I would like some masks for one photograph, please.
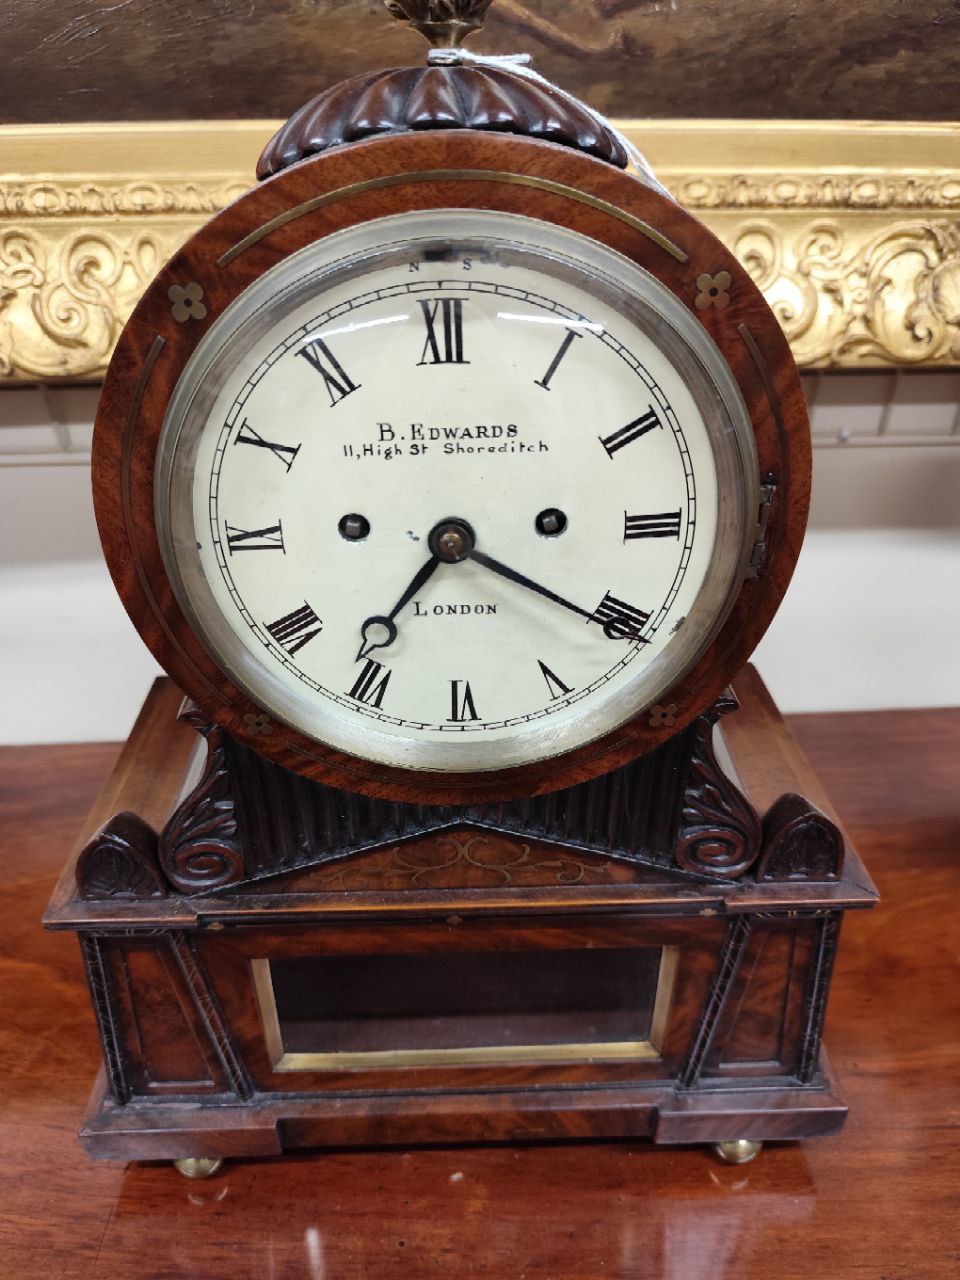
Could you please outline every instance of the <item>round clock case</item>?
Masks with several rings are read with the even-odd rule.
[[[211,720],[260,753],[317,781],[367,794],[427,803],[465,803],[552,791],[615,769],[680,731],[713,703],[756,645],[780,602],[798,555],[808,504],[810,457],[804,398],[786,339],[749,275],[710,232],[667,197],[601,160],[543,140],[434,129],[358,142],[285,167],[217,216],[186,244],[150,286],[122,334],[103,389],[94,442],[94,498],[107,561],[128,613],[158,661]],[[318,419],[329,422],[363,381],[328,344],[310,349],[314,316],[323,314],[326,335],[353,325],[390,326],[381,302],[401,290],[424,328],[413,363],[459,364],[468,398],[488,380],[510,386],[505,368],[494,368],[489,325],[483,365],[464,355],[455,298],[470,299],[461,259],[421,276],[426,294],[400,281],[415,243],[428,265],[451,239],[487,260],[483,276],[519,280],[525,289],[483,295],[487,321],[514,311],[551,320],[558,353],[566,353],[594,312],[629,354],[631,332],[663,353],[663,374],[644,385],[650,407],[666,386],[694,428],[671,433],[668,408],[661,408],[657,442],[673,440],[670,466],[699,473],[698,499],[641,500],[630,516],[629,489],[644,477],[643,404],[628,425],[602,418],[606,352],[596,358],[597,423],[576,428],[593,443],[559,452],[559,477],[583,455],[582,486],[614,510],[619,554],[674,556],[692,576],[688,601],[624,614],[630,595],[603,575],[618,561],[593,548],[595,600],[559,557],[593,513],[560,503],[572,524],[558,533],[550,506],[521,514],[532,540],[522,546],[507,514],[524,488],[515,472],[507,489],[464,481],[463,499],[444,511],[424,503],[423,528],[409,529],[417,513],[416,470],[369,469],[372,532],[346,480],[366,465],[361,457],[317,484],[318,561],[356,553],[349,591],[351,624],[335,643],[343,650],[353,629],[359,647],[332,698],[303,687],[302,665],[323,626],[332,645],[339,622],[321,615],[309,590],[271,596],[272,563],[315,572],[281,546],[283,518],[224,521],[217,498],[257,512],[258,473],[276,493],[304,432],[269,431],[303,411],[303,397],[269,371],[292,334],[316,377]],[[443,709],[390,715],[382,678],[397,632],[426,636],[404,611],[386,616],[430,548],[452,584],[474,542],[492,599],[517,599],[528,621],[517,637],[544,709],[482,720],[481,693],[469,670],[453,680],[424,638],[420,667],[437,666]],[[562,654],[564,627],[599,669],[589,696],[529,635],[539,618]],[[380,428],[395,357],[386,337],[365,348],[378,445],[398,440]],[[716,532],[700,569],[683,547],[696,515]],[[536,373],[543,402],[563,414],[564,388],[550,362]],[[277,422],[245,418],[243,405],[275,386]],[[523,547],[538,549],[551,545],[555,576],[532,573]],[[231,473],[217,462],[239,439],[246,472]],[[459,409],[429,422],[484,422],[462,399]],[[304,471],[288,530],[310,500]],[[401,393],[396,411],[404,422],[417,414]],[[337,451],[349,459],[350,440],[336,433]],[[491,533],[494,524],[513,531],[503,542]],[[509,654],[495,659],[509,679]],[[457,632],[436,633],[453,648]],[[384,506],[389,485],[403,492]],[[406,535],[420,548],[397,548]]]

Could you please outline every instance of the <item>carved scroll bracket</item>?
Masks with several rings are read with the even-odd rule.
[[[160,861],[166,875],[175,887],[186,893],[216,890],[243,877],[243,858],[238,838],[233,794],[220,730],[204,721],[191,703],[180,715],[206,738],[208,754],[205,770],[198,784],[174,812],[161,833],[159,851]]]
[[[442,879],[446,887],[517,883],[570,884],[631,878],[639,867],[678,871],[700,879],[735,881],[748,874],[757,881],[834,879],[842,872],[843,838],[834,824],[800,795],[787,794],[773,804],[763,820],[718,763],[713,738],[717,720],[738,706],[729,692],[673,741],[613,774],[516,805],[406,806],[355,796],[299,778],[227,738],[187,699],[179,716],[206,740],[207,757],[201,778],[168,820],[159,838],[136,814],[119,813],[97,833],[78,858],[76,877],[81,899],[163,897],[173,888],[187,894],[207,893],[281,873],[339,864],[313,877],[315,889],[366,888],[371,874],[379,887],[413,888]]]
[[[756,811],[720,767],[713,747],[713,730],[720,715],[734,708],[731,700],[719,700],[710,714],[702,716],[693,727],[695,739],[683,802],[681,827],[678,833],[675,855],[677,863],[684,871],[733,879],[742,876],[755,862],[761,846],[761,823]]]

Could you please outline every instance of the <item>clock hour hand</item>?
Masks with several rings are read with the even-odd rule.
[[[601,610],[591,611],[586,610],[508,566],[474,548],[468,552],[468,558],[487,568],[508,580],[528,589],[592,622],[596,622],[603,627],[604,633],[610,639],[641,639],[630,619],[625,616],[621,618],[616,615]]]
[[[374,649],[388,646],[393,643],[397,635],[397,627],[394,619],[418,591],[425,585],[440,563],[440,559],[434,554],[417,572],[388,615],[371,615],[361,625],[362,644],[357,656],[358,661],[366,657]]]

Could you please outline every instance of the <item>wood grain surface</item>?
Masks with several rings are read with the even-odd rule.
[[[823,4],[820,0],[723,0],[671,0],[582,0],[496,0],[474,48],[490,53],[530,51],[538,69],[608,113],[633,116],[954,119],[960,60],[960,12],[951,0],[863,0],[856,6]],[[0,119],[25,122],[223,117],[286,116],[313,94],[350,74],[423,60],[424,41],[389,18],[379,0],[162,0],[20,0],[0,6],[0,43],[5,61],[0,84]]]
[[[960,1266],[960,1005],[956,977],[960,930],[953,904],[960,886],[960,710],[796,717],[790,725],[878,883],[884,900],[876,911],[853,913],[846,923],[827,1023],[827,1045],[851,1115],[837,1136],[769,1147],[748,1167],[723,1166],[704,1148],[666,1150],[626,1143],[318,1154],[232,1163],[209,1182],[189,1183],[166,1165],[91,1164],[75,1140],[99,1051],[74,939],[40,930],[39,918],[88,808],[119,754],[115,745],[8,748],[0,752],[0,837],[6,881],[0,919],[0,1276],[143,1278],[334,1277],[338,1280],[489,1278],[736,1280],[954,1280]]]

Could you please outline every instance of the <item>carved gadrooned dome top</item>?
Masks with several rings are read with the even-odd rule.
[[[590,113],[557,90],[504,69],[453,64],[393,69],[355,77],[324,91],[295,113],[267,145],[258,163],[257,176],[262,180],[301,160],[337,146],[373,136],[431,129],[472,129],[512,133],[566,145],[625,169],[629,159],[615,134]]]

